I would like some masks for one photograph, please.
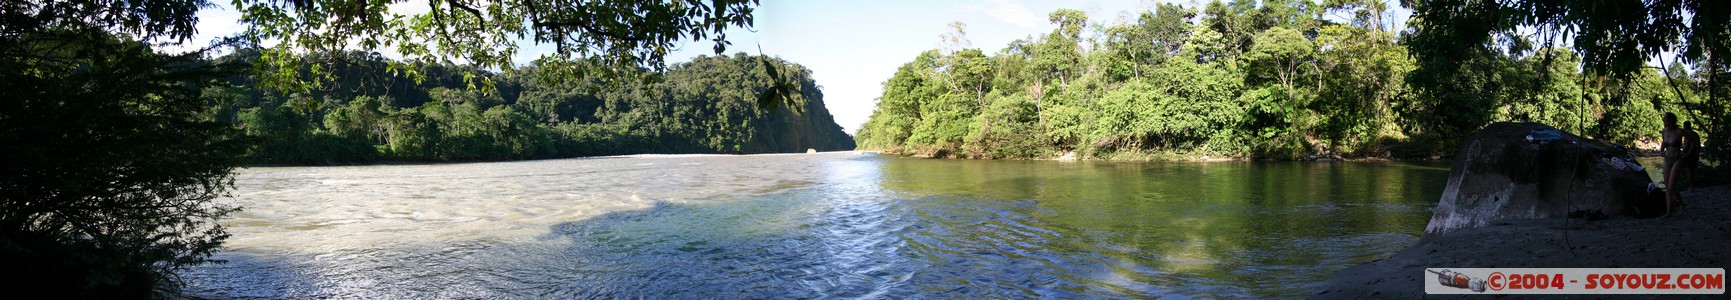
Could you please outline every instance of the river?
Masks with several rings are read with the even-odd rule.
[[[257,167],[238,170],[233,198],[222,200],[246,208],[224,222],[232,236],[216,257],[228,263],[201,265],[182,272],[189,295],[213,298],[857,298],[1098,298],[1200,296],[1235,298],[1300,297],[1314,293],[1331,272],[1393,254],[1417,240],[1449,175],[1447,162],[1264,162],[1172,163],[937,160],[838,152],[777,155],[659,155],[490,163],[324,167]]]

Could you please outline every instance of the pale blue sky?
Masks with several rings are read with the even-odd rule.
[[[728,35],[733,44],[726,53],[742,52],[756,54],[760,45],[763,54],[780,57],[811,69],[818,84],[822,86],[826,102],[837,123],[853,134],[867,120],[881,92],[881,83],[889,78],[897,68],[924,51],[941,47],[940,35],[949,32],[948,23],[959,21],[966,24],[967,36],[972,46],[993,54],[1013,40],[1051,31],[1053,27],[1047,20],[1047,13],[1060,8],[1078,9],[1088,13],[1091,23],[1118,23],[1160,2],[1175,2],[1193,7],[1208,2],[1129,0],[1032,1],[1024,0],[986,0],[924,1],[892,0],[887,1],[763,0],[754,13],[755,25],[751,30],[731,29]],[[221,7],[200,11],[199,41],[238,32],[237,15],[223,2]],[[683,62],[699,55],[713,54],[709,42],[691,42],[669,57],[668,62]],[[529,45],[526,40],[516,61],[525,63],[552,49],[549,45]]]
[[[764,54],[775,56],[806,66],[823,88],[826,103],[837,123],[850,133],[855,133],[870,115],[882,90],[881,83],[891,77],[897,68],[922,52],[941,47],[940,35],[950,31],[948,24],[958,21],[966,23],[967,37],[973,46],[992,54],[1016,39],[1049,32],[1053,27],[1047,20],[1047,13],[1062,7],[1087,11],[1092,20],[1117,20],[1120,11],[1139,10],[1143,2],[1132,0],[1108,1],[1017,1],[995,0],[944,1],[780,1],[762,1],[755,14],[755,32],[736,30],[728,34],[734,45],[727,52],[743,51],[755,54],[760,43]],[[698,42],[685,47],[669,61],[682,61],[701,54],[711,54],[710,43]]]

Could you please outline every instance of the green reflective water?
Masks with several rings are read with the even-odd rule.
[[[203,266],[184,272],[192,295],[216,298],[1004,298],[1302,297],[1315,292],[1331,272],[1396,253],[1417,240],[1448,176],[1447,162],[1331,163],[1270,162],[1166,163],[934,160],[845,153],[801,155],[659,156],[474,164],[246,169],[237,177],[236,203],[249,208],[230,222],[230,250],[216,254],[229,264]]]
[[[1388,256],[1413,242],[1426,223],[1449,174],[1447,162],[1331,163],[1276,162],[1158,163],[921,160],[915,159],[885,159],[882,185],[908,199],[943,194],[941,207],[999,206],[1003,202],[1026,201],[1026,205],[1005,205],[1010,214],[1023,217],[1024,226],[1045,228],[1057,237],[1035,247],[1059,253],[1087,253],[1112,262],[1111,275],[1121,282],[1145,283],[1122,285],[1124,293],[1138,295],[1137,287],[1151,288],[1165,294],[1277,297],[1303,296],[1316,290],[1326,275],[1340,268]],[[956,232],[954,238],[979,237],[981,245],[998,232]]]

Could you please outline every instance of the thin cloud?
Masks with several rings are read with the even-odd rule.
[[[982,12],[995,19],[1008,23],[1028,28],[1036,28],[1043,20],[1022,5],[1008,0],[984,0],[973,4],[968,7],[969,12]]]

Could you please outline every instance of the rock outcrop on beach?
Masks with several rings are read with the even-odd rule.
[[[1657,213],[1648,199],[1648,188],[1652,180],[1624,147],[1572,135],[1544,124],[1503,122],[1489,125],[1463,142],[1452,168],[1448,183],[1419,244],[1432,241],[1453,230],[1481,227],[1506,220],[1560,218],[1571,214],[1594,216],[1645,216]]]
[[[1460,229],[1432,242],[1418,244],[1390,257],[1337,271],[1311,299],[1412,299],[1475,295],[1426,295],[1425,283],[1437,281],[1437,276],[1425,271],[1429,268],[1731,268],[1731,185],[1692,189],[1681,194],[1690,209],[1684,213],[1665,218],[1614,217],[1590,221],[1585,218],[1556,218],[1506,221],[1479,228]],[[1724,295],[1642,295],[1646,298],[1677,299],[1722,299]],[[1596,298],[1610,295],[1592,295]]]
[[[1648,185],[1653,181],[1622,147],[1583,138],[1537,123],[1494,123],[1465,141],[1451,170],[1450,179],[1423,237],[1415,245],[1390,257],[1336,271],[1312,299],[1404,299],[1434,297],[1425,293],[1425,282],[1437,280],[1426,268],[1723,268],[1731,261],[1731,187],[1703,188],[1681,193],[1690,212],[1663,219],[1639,219],[1662,212],[1662,200],[1650,200]],[[1693,295],[1716,299],[1723,295]]]

